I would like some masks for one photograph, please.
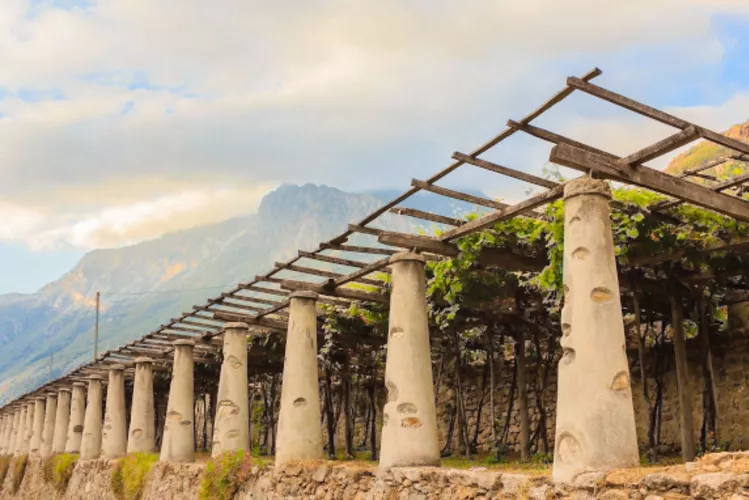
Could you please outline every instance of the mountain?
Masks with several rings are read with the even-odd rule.
[[[285,185],[270,193],[262,200],[257,213],[165,235],[157,239],[118,249],[95,250],[88,253],[66,274],[32,294],[0,294],[0,403],[63,374],[92,357],[95,292],[101,292],[101,307],[99,352],[124,344],[158,328],[161,324],[237,283],[269,270],[274,262],[292,257],[300,249],[311,250],[343,231],[348,223],[356,222],[401,192],[347,193],[335,188],[308,184],[303,186]],[[469,210],[467,204],[420,192],[409,206],[447,215]],[[385,227],[406,231],[415,221],[387,214],[377,220]]]
[[[696,145],[684,152],[674,157],[674,158],[665,169],[665,172],[675,175],[687,170],[704,164],[735,152],[723,147],[719,146],[707,141],[700,141]],[[732,177],[744,173],[746,166],[742,163],[732,162],[728,162],[719,166],[704,172],[712,175],[716,175],[720,178]],[[749,121],[732,126],[728,131],[724,132],[726,136],[749,143]],[[701,179],[692,177],[692,180],[698,181]]]

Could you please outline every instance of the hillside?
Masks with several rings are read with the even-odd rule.
[[[706,141],[700,141],[696,145],[675,157],[664,170],[669,174],[676,175],[684,171],[704,164],[708,162],[729,154],[733,152],[725,148]],[[722,178],[731,177],[743,173],[746,168],[744,164],[735,162],[728,162],[722,165],[704,172]],[[749,143],[749,121],[732,126],[729,130],[723,133],[730,137],[736,139]],[[697,178],[691,178],[694,180],[700,180]]]
[[[284,185],[263,198],[257,213],[166,235],[157,239],[118,249],[94,250],[85,255],[72,270],[33,294],[0,294],[0,402],[63,374],[92,356],[92,338],[94,299],[97,290],[101,292],[100,351],[121,345],[154,330],[162,323],[240,281],[248,281],[256,274],[267,271],[274,261],[286,259],[296,254],[298,249],[314,249],[321,242],[343,231],[348,223],[359,220],[396,194],[391,192],[352,194],[330,187],[307,184],[303,186]],[[417,196],[412,206],[446,214],[467,208],[433,195]],[[405,218],[385,217],[385,224],[402,230],[407,228]]]

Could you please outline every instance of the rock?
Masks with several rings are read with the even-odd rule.
[[[403,474],[405,478],[414,483],[420,481],[422,473],[420,469],[416,468],[409,468],[403,470]]]
[[[732,474],[722,473],[709,473],[694,476],[691,481],[691,494],[693,498],[703,499],[722,498],[727,493],[735,489],[737,484],[736,478]]]
[[[502,474],[501,477],[502,492],[503,496],[508,496],[513,495],[518,496],[525,495],[529,488],[530,484],[527,476],[519,474]]]
[[[677,473],[672,474],[668,473],[656,473],[645,476],[642,481],[642,484],[650,490],[657,492],[665,492],[673,490],[681,492],[688,492],[690,485],[690,478],[687,474]]]
[[[600,487],[603,483],[605,476],[604,472],[586,472],[577,475],[574,479],[573,482],[574,485],[581,488],[592,489]]]
[[[695,471],[699,466],[700,465],[696,462],[689,462],[685,463],[685,469],[687,473],[690,473]]]
[[[615,490],[609,490],[600,494],[597,498],[601,500],[628,500],[629,496],[627,492],[622,490],[618,490],[614,489]]]
[[[288,465],[282,469],[282,471],[285,475],[295,477],[295,476],[299,476],[301,474],[302,470],[301,466],[296,464],[290,464],[292,465]]]
[[[319,483],[323,483],[328,475],[330,468],[326,465],[319,465],[315,470],[312,476],[313,480]]]

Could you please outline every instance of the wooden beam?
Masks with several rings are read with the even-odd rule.
[[[389,257],[388,257],[369,264],[361,269],[347,275],[335,278],[335,286],[341,286],[353,282],[368,283],[374,281],[379,288],[386,285],[384,281],[369,280],[362,277],[371,273],[385,268],[389,263]]]
[[[690,182],[641,165],[631,170],[625,170],[610,158],[577,148],[568,144],[559,144],[552,149],[550,160],[555,163],[586,172],[592,170],[622,181],[651,189],[724,214],[745,221],[749,220],[749,203],[711,190],[702,186]]]
[[[299,251],[298,254],[300,258],[304,258],[340,265],[356,268],[362,268],[368,265],[370,263],[342,258],[328,255],[303,251]]]
[[[498,209],[506,207],[507,205],[496,201],[473,195],[434,185],[414,178],[411,183],[412,186],[417,188],[447,197],[463,201],[477,205]]]
[[[443,241],[451,241],[476,231],[481,230],[499,222],[507,220],[538,207],[552,202],[562,197],[564,190],[564,185],[558,185],[546,191],[505,209],[489,214],[474,220],[462,226],[443,233],[439,238]]]
[[[285,323],[264,318],[258,318],[254,316],[237,313],[234,313],[219,311],[213,313],[214,319],[227,322],[243,322],[249,325],[255,325],[279,331],[286,331],[289,326]]]
[[[247,302],[267,305],[271,305],[271,306],[280,304],[280,301],[270,300],[259,298],[252,296],[233,295],[232,298],[241,301]]]
[[[282,296],[287,296],[288,292],[287,291],[254,285],[254,284],[245,283],[239,285],[242,289],[254,292],[262,293],[271,295]]]
[[[570,77],[567,81],[568,85],[609,102],[660,122],[684,130],[693,125],[702,137],[712,142],[745,154],[749,154],[749,144],[743,142],[695,125],[687,121],[608,90],[574,77]]]
[[[320,245],[320,249],[324,250],[328,249],[355,253],[376,254],[381,255],[392,255],[398,252],[391,249],[352,245],[324,243]]]
[[[349,224],[347,229],[351,232],[355,232],[358,233],[371,235],[375,236],[379,235],[382,230],[380,229],[367,227],[362,225]]]
[[[715,167],[732,160],[741,161],[745,161],[749,159],[746,155],[736,154],[731,154],[726,156],[687,170],[678,175],[678,177],[699,176],[698,173]]]
[[[386,303],[390,301],[387,296],[383,294],[369,292],[343,287],[335,287],[333,281],[328,282],[326,285],[322,285],[305,282],[290,280],[285,280],[282,286],[290,290],[307,290],[316,292],[321,295],[325,295],[354,300]]]
[[[709,188],[711,191],[720,192],[739,186],[749,181],[749,172],[723,182]],[[653,210],[665,210],[673,208],[685,202],[682,200],[673,200],[675,201],[662,202],[652,207]]]
[[[345,278],[349,281],[356,281],[371,286],[380,287],[385,284],[380,280],[367,279],[362,277],[361,270],[351,274],[352,275],[346,275],[339,273],[301,266],[276,262],[275,266],[286,270],[323,277],[336,279],[337,280]],[[371,266],[371,264],[363,268],[365,269]],[[370,271],[363,274],[369,274]]]
[[[377,238],[380,243],[411,250],[426,251],[440,255],[451,257],[455,257],[459,254],[459,250],[456,246],[431,237],[420,235],[414,235],[389,231],[385,231]]]
[[[411,208],[400,207],[390,208],[390,212],[399,215],[407,216],[441,224],[453,226],[459,226],[465,223],[467,221],[458,219]]]
[[[530,174],[499,165],[495,163],[485,160],[471,157],[462,153],[456,152],[452,154],[452,158],[479,167],[533,184],[548,188],[554,188],[558,183]]]
[[[192,321],[187,320],[183,319],[182,320],[178,319],[172,319],[173,324],[180,324],[210,329],[220,329],[220,326],[214,324],[210,324]]]
[[[690,125],[685,129],[658,142],[620,159],[618,163],[623,166],[636,166],[659,157],[687,144],[699,137],[699,132],[695,126]]]

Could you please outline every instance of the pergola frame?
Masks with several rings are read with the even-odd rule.
[[[646,188],[673,198],[648,211],[635,206],[619,206],[626,211],[645,214],[673,224],[682,223],[667,211],[682,203],[691,203],[741,221],[749,221],[749,201],[723,193],[749,181],[749,173],[709,187],[689,181],[695,179],[717,180],[702,172],[729,161],[749,161],[749,144],[699,126],[591,83],[602,72],[596,68],[579,78],[569,77],[563,89],[519,121],[510,120],[502,132],[469,154],[457,152],[452,155],[454,162],[425,181],[413,180],[408,190],[312,251],[301,251],[287,262],[276,262],[271,270],[182,314],[137,340],[101,354],[94,360],[79,366],[68,373],[6,403],[4,408],[20,400],[106,369],[112,363],[126,364],[126,371],[133,372],[135,357],[146,355],[155,358],[156,370],[167,370],[172,358],[170,341],[188,339],[196,341],[195,362],[214,363],[213,353],[220,348],[224,322],[239,321],[248,323],[253,334],[262,335],[269,331],[286,332],[290,293],[296,290],[311,290],[320,294],[319,303],[345,307],[353,301],[389,302],[384,285],[373,273],[389,273],[388,262],[391,255],[404,250],[417,251],[432,260],[459,255],[456,239],[515,217],[544,218],[536,209],[562,197],[565,185],[488,161],[478,157],[519,132],[554,144],[549,161],[599,177]],[[536,119],[577,90],[678,129],[673,135],[621,158],[587,144],[530,124]],[[542,192],[513,205],[506,204],[438,186],[437,182],[463,165],[469,165],[545,188]],[[673,176],[647,166],[646,163],[700,138],[734,151],[725,157]],[[494,210],[470,222],[421,210],[399,206],[421,190],[489,208]],[[388,231],[372,226],[378,218],[388,213],[444,225],[450,228],[436,237]],[[479,260],[482,265],[500,267],[513,271],[540,271],[546,264],[545,260],[521,255],[502,249],[485,249]],[[677,254],[632,256],[631,265],[646,266],[680,258]],[[749,249],[749,239],[709,247],[705,252]],[[378,246],[350,245],[347,240],[356,233],[375,236]],[[346,274],[309,266],[322,263],[354,268]],[[376,291],[363,291],[348,284],[362,284]]]

